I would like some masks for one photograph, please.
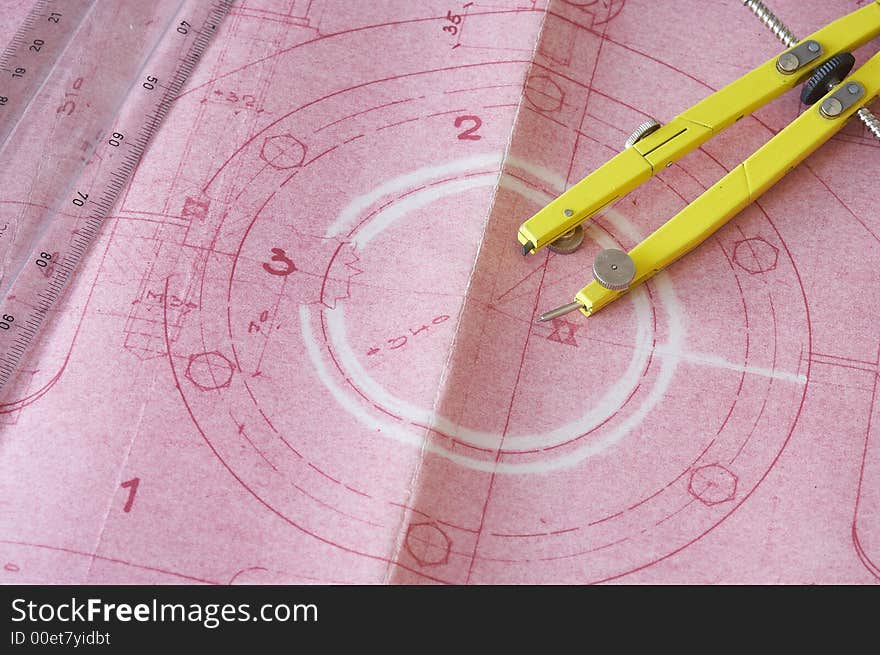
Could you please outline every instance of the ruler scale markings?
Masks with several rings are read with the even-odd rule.
[[[99,147],[100,136],[108,125],[116,124],[127,98],[133,98],[132,89],[149,63],[170,23],[153,20],[157,14],[151,6],[134,0],[117,0],[116,4],[95,3],[89,16],[90,24],[71,27],[84,32],[83,49],[76,53],[77,37],[69,40],[70,57],[83,59],[85,63],[78,63],[80,77],[72,81],[72,74],[54,83],[78,89],[89,74],[101,78],[100,95],[91,95],[91,109],[79,115],[79,120],[73,122],[71,138],[82,143],[87,155],[77,157],[78,163],[72,161],[70,148],[60,148],[61,156],[57,158],[54,178],[47,179],[40,168],[34,173],[42,177],[42,183],[50,187],[56,186],[56,179],[68,183],[44,204],[51,209],[45,215],[20,222],[28,232],[23,238],[31,244],[44,237],[47,230],[51,229],[50,218],[75,195],[74,205],[82,207],[89,196],[84,192],[90,184],[80,185],[78,189],[73,184],[84,175],[84,169]],[[127,40],[132,25],[146,20],[156,26],[144,29],[123,45],[121,51],[114,51],[114,38],[118,41],[118,31],[123,31]],[[20,247],[12,276],[5,270],[7,280],[15,280],[28,264],[32,253]],[[178,3],[170,14],[174,19],[185,0],[155,0],[156,8]],[[8,294],[8,282],[4,279],[1,296]],[[106,161],[112,161],[113,153],[104,153]],[[120,21],[118,10],[124,10],[125,15]],[[39,181],[34,178],[31,182],[33,190]],[[80,3],[85,0],[67,0],[67,3]],[[51,149],[54,144],[48,141],[45,146]],[[164,25],[166,29],[162,32],[156,31]],[[48,78],[41,86],[49,84]]]
[[[35,96],[49,77],[50,73],[90,12],[97,0],[69,0],[64,5],[63,11],[45,14],[47,18],[55,17],[54,21],[41,21],[38,28],[37,17],[42,15],[48,3],[44,0],[36,3],[17,31],[9,45],[0,57],[0,69],[7,74],[0,78],[0,98],[5,98],[0,104],[0,118],[8,119],[0,123],[0,144],[4,143],[14,130]],[[11,63],[12,59],[23,65],[24,73],[17,74]],[[42,42],[35,51],[30,49],[30,44],[37,46],[34,36]]]
[[[84,224],[68,232],[67,242],[61,250],[45,245],[62,227],[60,207],[54,213],[54,222],[32,243],[31,256],[44,270],[35,270],[29,265],[21,269],[11,286],[4,301],[3,314],[12,314],[7,304],[14,302],[20,321],[16,324],[10,320],[10,329],[0,330],[0,348],[3,352],[0,367],[0,389],[11,379],[49,312],[63,292],[66,285],[100,229],[147,148],[150,140],[169,111],[216,30],[216,25],[226,16],[234,0],[221,0],[212,4],[202,23],[203,29],[193,31],[185,56],[172,58],[173,71],[165,77],[169,84],[154,84],[163,91],[150,112],[142,120],[138,136],[127,143],[127,154],[107,150],[107,144],[93,146],[92,153],[102,152],[102,160],[120,161],[110,172],[101,171],[103,189],[87,200],[97,208],[84,218]],[[38,0],[37,6],[19,31],[23,44],[28,31],[32,29],[41,7],[54,0]],[[174,39],[175,26],[169,23],[164,33],[160,35],[154,50],[162,43]],[[44,277],[53,252],[64,256],[51,267],[52,274],[40,283],[38,276]],[[134,97],[142,92],[136,79],[131,85],[128,96]],[[28,293],[36,293],[37,302],[30,306],[26,300]],[[16,48],[10,47],[4,52],[2,62],[15,58],[8,53]],[[164,69],[158,61],[151,75]],[[141,71],[154,60],[152,55],[144,62]],[[84,185],[78,197],[82,198],[89,185]],[[119,133],[126,134],[133,131],[119,128]],[[17,293],[21,286],[26,293]],[[42,264],[34,256],[43,258]],[[34,80],[41,85],[45,80]],[[186,14],[187,20],[192,20],[191,15]],[[29,307],[23,312],[19,307]],[[175,17],[183,15],[179,10]]]

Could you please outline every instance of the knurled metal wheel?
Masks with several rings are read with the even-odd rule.
[[[564,234],[547,246],[552,252],[560,254],[571,254],[580,248],[584,240],[584,229],[580,224],[568,232]]]
[[[625,149],[629,149],[639,141],[656,131],[663,125],[654,119],[649,119],[638,126],[634,132],[629,136],[624,145]]]
[[[635,263],[628,253],[618,249],[607,249],[600,252],[596,257],[593,264],[593,272],[595,280],[602,286],[610,290],[621,291],[627,289],[634,279],[636,271]]]
[[[801,92],[801,102],[806,105],[813,105],[834,87],[842,82],[854,67],[855,59],[853,55],[847,52],[843,52],[831,58],[816,69],[810,79],[805,82]]]

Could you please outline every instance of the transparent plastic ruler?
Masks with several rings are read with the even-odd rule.
[[[0,353],[0,390],[12,379],[26,354],[36,341],[41,327],[52,312],[150,142],[235,0],[38,0],[0,59]]]

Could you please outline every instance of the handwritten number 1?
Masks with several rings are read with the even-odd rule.
[[[123,509],[124,513],[129,513],[131,509],[137,492],[138,486],[140,481],[138,477],[133,478],[120,484],[120,487],[129,489],[129,494]]]

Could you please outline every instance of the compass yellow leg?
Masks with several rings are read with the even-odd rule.
[[[848,119],[880,93],[880,54],[877,54],[815,105],[807,110],[762,147],[629,252],[635,266],[635,277],[627,290],[614,292],[593,281],[577,293],[575,299],[584,314],[590,315],[649,278],[697,246],[744,208],[756,199],[843,127]]]
[[[781,55],[765,63],[698,103],[612,159],[565,192],[522,224],[517,234],[524,254],[534,253],[595,215],[602,209],[625,195],[671,163],[677,160],[744,116],[802,82],[812,70],[840,52],[854,49],[880,34],[880,0],[876,0],[817,31]],[[820,45],[807,64],[786,71],[785,55],[790,60],[793,53],[807,54],[813,42]]]

